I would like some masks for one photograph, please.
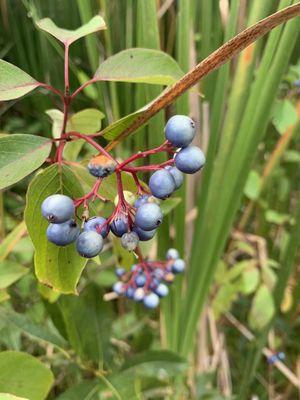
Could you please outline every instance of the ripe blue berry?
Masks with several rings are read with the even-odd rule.
[[[120,267],[118,267],[117,269],[116,267],[115,274],[118,275],[116,276],[120,278],[121,277],[126,273],[126,270],[124,268]]]
[[[127,288],[125,293],[127,298],[132,299],[134,295],[135,291],[135,290],[132,286],[128,286],[128,288]]]
[[[96,232],[92,231],[85,231],[80,234],[76,242],[76,247],[79,254],[83,257],[88,258],[92,258],[99,254],[101,251],[103,247],[103,237]]]
[[[168,295],[169,291],[168,287],[164,284],[160,283],[162,284],[159,284],[155,290],[155,293],[160,297],[164,297]]]
[[[145,290],[140,287],[136,289],[134,293],[133,298],[136,302],[140,302],[144,299],[145,295]]]
[[[185,260],[180,259],[176,259],[172,265],[172,272],[176,273],[180,273],[184,271],[186,265],[184,261]]]
[[[119,215],[111,222],[110,227],[110,228],[114,235],[118,237],[122,237],[128,230],[128,221],[127,216],[123,215]]]
[[[184,176],[182,172],[178,170],[178,168],[170,166],[165,167],[165,168],[172,176],[175,182],[175,190],[181,188],[179,187],[183,184],[184,178]]]
[[[165,129],[165,133],[166,139],[170,142],[176,147],[186,147],[191,143],[194,138],[196,132],[195,125],[194,121],[190,118],[186,116],[182,115],[175,115],[169,119],[166,125]]]
[[[116,167],[116,162],[113,160],[101,154],[96,156],[91,159],[88,165],[88,169],[89,171],[93,176],[102,178],[106,177],[114,172]]]
[[[76,241],[76,240],[80,233],[80,229],[74,220],[70,220],[63,223],[57,224],[50,224],[47,229],[46,234],[49,241],[59,246],[64,246]]]
[[[152,194],[154,196],[160,199],[165,199],[171,195],[175,189],[176,186],[175,181],[173,177],[169,171],[165,169],[155,171],[150,178],[149,183],[149,187]]]
[[[130,232],[122,235],[121,240],[122,247],[129,251],[131,251],[135,250],[138,244],[139,240],[139,236],[134,232]]]
[[[156,230],[157,229],[150,230],[152,231],[147,231],[143,230],[137,226],[135,226],[134,225],[133,230],[138,236],[140,241],[147,241],[151,239],[155,236]]]
[[[85,222],[84,227],[84,231],[94,231],[101,235],[104,238],[106,238],[110,230],[108,224],[106,224],[106,219],[102,217],[93,217],[91,218]],[[99,230],[102,225],[101,232],[97,231]]]
[[[150,195],[143,195],[139,197],[138,197],[136,201],[134,203],[134,207],[137,208],[141,206],[143,204],[147,203],[150,197]]]
[[[154,293],[147,294],[144,298],[143,302],[145,306],[146,307],[150,309],[156,308],[157,307],[159,303],[159,299],[158,295]]]
[[[171,248],[167,250],[166,256],[167,260],[173,259],[174,260],[178,259],[179,258],[179,254],[178,250],[174,249],[175,248]]]
[[[115,282],[113,286],[113,290],[116,294],[121,295],[124,293],[124,284],[120,281],[116,281],[118,282]]]
[[[135,282],[138,287],[143,287],[145,284],[147,279],[145,275],[144,274],[140,274],[135,277]]]
[[[71,198],[67,196],[59,194],[55,194],[48,197],[43,201],[41,208],[43,217],[47,219],[49,222],[57,224],[63,223],[71,219],[74,214],[75,210],[74,204]]]
[[[183,172],[187,174],[192,174],[198,171],[204,166],[205,162],[205,157],[201,149],[195,146],[189,146],[187,147],[182,149],[176,154],[175,159],[175,164],[178,169]]]
[[[148,231],[154,230],[156,228],[162,223],[163,217],[162,211],[158,205],[154,203],[148,203],[141,205],[137,210],[135,218],[135,222],[136,226],[137,226],[143,230]]]

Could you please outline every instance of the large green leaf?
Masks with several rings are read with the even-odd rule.
[[[41,84],[25,72],[19,68],[3,60],[0,60],[0,101],[10,100],[18,98],[24,95],[38,87]]]
[[[114,122],[107,127],[102,131],[102,135],[105,139],[110,140],[117,138],[119,134],[120,134],[129,126],[144,112],[146,108],[143,108],[120,119]]]
[[[96,15],[98,16],[93,17],[90,21],[75,30],[69,30],[57,27],[57,25],[49,18],[45,18],[40,20],[36,22],[37,26],[42,30],[45,31],[60,41],[65,45],[69,45],[71,44],[80,38],[100,30],[107,29],[104,21],[100,15]]]
[[[0,261],[0,289],[3,289],[9,286],[13,283],[19,279],[28,272],[29,272],[29,268],[26,268],[14,261],[6,260],[2,261]]]
[[[250,310],[249,317],[249,323],[252,328],[259,330],[265,327],[271,320],[274,314],[275,310],[274,300],[270,291],[266,285],[262,284],[259,288],[254,297],[252,305]]]
[[[110,357],[110,347],[109,343],[110,339],[111,323],[111,309],[110,304],[102,300],[103,293],[95,286],[90,285],[78,296],[61,296],[56,304],[61,313],[65,327],[66,334],[71,345],[77,354],[82,360],[91,361],[100,369],[103,369],[103,360]]]
[[[14,351],[5,351],[0,354],[0,391],[4,393],[8,392],[17,396],[22,396],[31,400],[41,400],[45,399],[54,381],[53,373],[37,359],[28,354]]]
[[[0,189],[7,187],[19,181],[41,166],[49,154],[52,145],[50,140],[42,137],[30,135],[18,134],[13,134],[0,138]]]
[[[25,219],[28,230],[36,251],[35,256],[35,269],[37,277],[39,281],[56,290],[63,293],[76,293],[76,286],[87,260],[80,257],[77,252],[74,243],[65,247],[58,247],[48,241],[46,237],[47,222],[42,218],[41,211],[41,205],[44,199],[50,195],[57,193],[63,193],[73,198],[78,198],[82,196],[83,192],[81,186],[69,167],[65,166],[60,167],[55,163],[36,176],[29,186],[27,197],[27,203],[25,211]]]
[[[120,52],[106,59],[100,66],[96,72],[95,78],[105,81],[115,81],[130,82],[154,84],[170,85],[182,77],[183,73],[175,60],[165,53],[158,50],[139,48],[132,48]]]

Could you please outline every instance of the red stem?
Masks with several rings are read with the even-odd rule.
[[[67,43],[65,46],[65,52],[64,67],[64,71],[65,89],[65,96],[68,97],[69,95],[69,88],[70,90],[69,83],[69,46]]]
[[[174,163],[174,159],[172,159],[160,164],[154,164],[146,166],[128,167],[122,167],[122,171],[133,173],[141,172],[152,171],[164,168],[165,167]]]
[[[98,81],[98,79],[96,78],[92,78],[92,79],[88,81],[83,84],[76,90],[75,91],[71,96],[72,101],[82,90],[83,90],[89,85]]]
[[[61,97],[62,101],[63,99],[63,93],[59,90],[53,87],[52,86],[45,83],[39,82],[39,86],[44,88],[48,90]]]

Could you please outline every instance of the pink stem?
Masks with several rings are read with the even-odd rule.
[[[64,67],[64,71],[65,89],[65,96],[69,97],[69,89],[70,91],[69,82],[69,46],[67,43],[65,46],[65,52]]]
[[[134,173],[146,171],[151,171],[161,169],[167,166],[174,164],[174,159],[172,159],[160,164],[155,164],[146,166],[130,167],[122,167],[122,171],[131,172],[129,173]]]
[[[73,99],[83,90],[89,85],[98,81],[98,79],[96,78],[92,78],[92,79],[88,81],[83,84],[76,90],[75,91],[71,96],[71,99]]]
[[[48,90],[61,97],[62,100],[63,98],[63,93],[59,90],[53,87],[52,86],[45,83],[39,82],[39,86],[44,88]]]

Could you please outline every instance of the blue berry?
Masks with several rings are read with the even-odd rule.
[[[74,204],[71,198],[67,196],[59,194],[55,194],[48,197],[43,201],[41,208],[43,217],[47,219],[49,222],[57,224],[63,223],[71,219],[74,214],[75,210]]]
[[[57,224],[50,224],[47,229],[46,234],[49,241],[59,246],[64,246],[76,241],[76,240],[80,233],[80,229],[74,220],[70,220],[63,223]]]
[[[127,288],[125,293],[127,298],[132,299],[134,295],[135,291],[135,290],[132,286],[128,286],[128,288]]]
[[[113,290],[116,294],[121,295],[124,293],[124,284],[120,281],[116,281],[118,282],[115,282],[113,286]]]
[[[159,299],[158,295],[154,293],[147,294],[144,298],[143,302],[145,306],[146,307],[150,309],[156,308],[157,307],[159,303]]]
[[[122,237],[128,230],[128,220],[126,216],[124,215],[119,215],[111,222],[110,227],[110,228],[114,235],[118,237]]]
[[[175,147],[179,147],[179,148],[188,146],[194,138],[196,133],[195,124],[193,120],[187,116],[181,115],[175,115],[169,119],[166,125],[165,130],[165,135],[167,140],[172,143]]]
[[[173,259],[174,260],[178,259],[179,258],[179,254],[178,250],[174,249],[175,248],[171,248],[167,250],[166,256],[167,260]]]
[[[104,238],[106,238],[109,232],[109,228],[108,224],[104,224],[106,223],[106,219],[102,217],[93,217],[91,218],[85,222],[84,227],[84,231],[94,231],[101,235]],[[98,230],[102,225],[101,232],[98,232]]]
[[[121,277],[126,273],[126,270],[124,268],[120,267],[118,267],[117,269],[116,267],[115,274],[118,275],[116,276],[120,278]]]
[[[154,197],[161,199],[165,199],[171,195],[175,189],[176,187],[175,181],[172,175],[168,170],[164,169],[160,169],[153,173],[150,178],[149,183],[149,187],[151,192]]]
[[[181,149],[175,156],[175,164],[178,169],[183,172],[187,174],[192,174],[198,171],[204,166],[205,162],[205,157],[201,149],[195,146],[188,146],[188,147]]]
[[[168,166],[164,168],[172,175],[172,176],[175,182],[175,190],[181,188],[179,187],[183,184],[184,178],[184,176],[182,172],[177,169],[179,168]]]
[[[169,292],[169,288],[164,284],[160,283],[162,284],[159,284],[155,290],[155,292],[159,297],[163,297],[167,296]]]
[[[156,279],[159,281],[162,279],[163,279],[165,273],[163,269],[159,268],[156,268],[153,273]]]
[[[93,176],[102,178],[106,177],[114,172],[116,167],[116,162],[108,157],[105,157],[107,156],[101,154],[96,156],[91,159],[88,165],[88,169],[89,171]]]
[[[143,287],[145,284],[147,280],[146,276],[144,274],[140,274],[135,277],[135,282],[138,287]]]
[[[96,232],[92,231],[86,231],[81,233],[77,239],[76,243],[76,247],[79,254],[83,257],[88,258],[92,258],[98,255],[101,251],[103,247],[103,237]]]
[[[147,241],[151,239],[155,236],[156,230],[157,229],[154,229],[150,231],[146,231],[142,229],[137,226],[135,226],[134,225],[133,230],[138,236],[140,241]]]
[[[135,218],[135,224],[141,229],[147,231],[151,231],[155,229],[162,223],[163,217],[162,211],[158,205],[154,203],[148,203],[141,205],[137,210]]]
[[[129,251],[131,251],[135,250],[137,246],[139,241],[139,237],[136,232],[130,232],[122,235],[121,240],[122,247]]]
[[[144,299],[145,295],[145,290],[140,287],[141,288],[137,288],[134,293],[133,298],[136,302],[140,302]]]
[[[143,204],[147,203],[150,197],[150,195],[143,195],[139,197],[138,197],[136,201],[134,203],[134,207],[137,208],[141,206]]]
[[[180,259],[176,259],[172,265],[172,272],[176,273],[180,273],[184,271],[186,265],[184,261],[185,260]]]

